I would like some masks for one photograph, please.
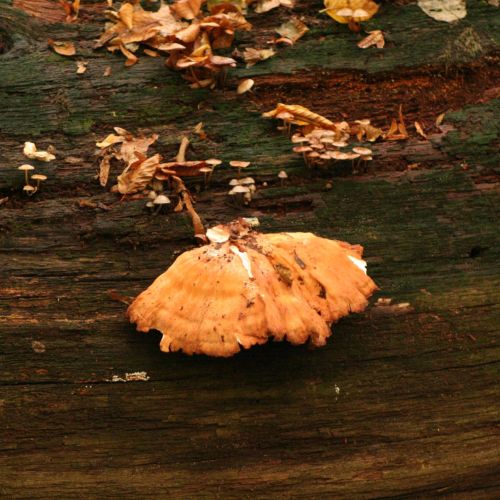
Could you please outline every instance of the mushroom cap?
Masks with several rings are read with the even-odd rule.
[[[343,141],[336,141],[332,143],[332,145],[339,148],[345,147],[349,144],[347,142]]]
[[[166,204],[170,204],[171,202],[169,198],[165,195],[161,194],[154,199],[153,204],[158,205]]]
[[[212,172],[213,168],[211,167],[203,167],[199,169],[199,172],[206,173]]]
[[[46,176],[42,174],[33,174],[31,177],[32,180],[44,181],[47,180],[47,176]]]
[[[239,184],[244,185],[248,185],[255,184],[255,180],[251,177],[245,177],[239,181]]]
[[[209,159],[204,162],[214,167],[219,165],[223,162],[221,160],[217,159]]]
[[[230,161],[230,166],[236,168],[245,168],[249,166],[250,164],[250,162],[242,161]]]
[[[29,185],[26,185],[23,187],[23,191],[30,192],[36,191],[35,190],[35,188],[33,186]]]
[[[237,185],[230,190],[228,194],[231,195],[239,194],[242,193],[246,193],[250,192],[250,189],[247,187],[239,185]]]
[[[283,170],[278,173],[278,178],[283,179],[289,178],[288,177],[287,173]]]
[[[151,208],[155,207],[154,206],[154,205],[153,201],[149,201],[146,203],[146,207]]]
[[[241,349],[264,343],[271,338],[278,341],[287,340],[293,344],[302,344],[309,340],[314,346],[323,346],[331,333],[330,325],[351,312],[360,312],[367,306],[367,298],[378,288],[363,270],[362,247],[318,237],[311,233],[286,233],[262,234],[252,231],[248,224],[241,220],[225,226],[217,226],[206,233],[209,239],[216,234],[212,243],[183,253],[166,272],[159,276],[149,288],[140,294],[128,308],[127,315],[130,321],[137,324],[138,331],[159,330],[163,335],[160,345],[161,350],[167,352],[182,350],[188,354],[202,353],[212,356],[232,356]]]
[[[153,190],[152,190],[148,193],[148,198],[151,200],[157,199],[155,198],[158,196],[156,192]]]
[[[231,179],[229,183],[230,186],[236,186],[240,184],[240,181],[237,179]]]
[[[368,148],[362,147],[354,147],[353,150],[353,152],[363,156],[371,155],[372,154],[372,150]]]
[[[241,94],[245,93],[250,90],[251,90],[255,83],[253,79],[246,79],[241,82],[240,83],[237,88],[237,94]]]
[[[346,160],[350,159],[349,155],[346,153],[341,152],[337,151],[333,151],[329,153],[331,158],[333,159],[340,160]]]
[[[27,164],[24,164],[20,166],[19,165],[18,170],[25,171],[30,171],[35,169],[36,168],[31,165]]]
[[[313,150],[312,149],[310,146],[295,146],[293,149],[294,152],[299,153],[309,152]]]

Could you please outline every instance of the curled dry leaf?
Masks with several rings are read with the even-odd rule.
[[[206,234],[211,241],[208,245],[183,253],[166,272],[159,276],[149,288],[138,296],[126,311],[131,322],[136,323],[139,331],[159,330],[163,335],[159,348],[166,352],[182,350],[188,354],[202,353],[212,356],[232,356],[242,348],[265,343],[271,338],[278,341],[287,340],[293,344],[302,344],[309,340],[314,346],[323,346],[331,333],[330,325],[351,312],[360,312],[367,306],[367,298],[378,288],[366,273],[366,264],[362,259],[362,247],[342,242],[318,237],[311,233],[286,233],[264,234],[253,231],[247,223],[241,219],[230,224],[210,229]]]
[[[264,13],[281,6],[288,8],[295,8],[295,0],[259,0],[255,3],[255,7],[254,9],[256,13]]]
[[[465,18],[467,14],[466,5],[466,0],[418,0],[418,5],[424,13],[436,20],[450,23]]]
[[[400,105],[399,110],[399,122],[394,119],[392,121],[390,127],[388,131],[385,135],[385,140],[404,140],[408,139],[408,133],[404,121],[402,110],[402,105]]]
[[[266,49],[246,48],[243,53],[243,60],[247,63],[247,67],[252,67],[257,63],[269,59],[277,53],[272,49]]]
[[[442,123],[445,117],[445,113],[442,113],[436,118],[435,123],[436,127],[439,127]]]
[[[291,19],[281,25],[276,31],[281,37],[290,40],[293,44],[303,36],[309,29],[300,19],[296,17],[292,17]]]
[[[24,142],[23,153],[27,158],[40,161],[49,162],[55,159],[55,155],[47,151],[41,151],[37,150],[36,145],[31,142]]]
[[[427,139],[427,136],[424,131],[422,127],[418,121],[415,121],[414,124],[416,130],[418,134],[424,138],[425,139]]]
[[[384,48],[385,44],[385,41],[383,33],[380,29],[368,32],[370,34],[358,43],[358,47],[364,49],[374,46],[380,49]]]
[[[281,119],[286,122],[301,126],[310,125],[326,129],[336,129],[337,127],[335,123],[320,115],[309,110],[309,109],[299,105],[287,105],[282,103],[278,103],[275,109],[262,114],[263,117]]]
[[[107,155],[102,158],[102,159],[100,163],[99,174],[99,182],[102,187],[105,187],[108,181],[110,169],[110,157]]]
[[[87,68],[88,62],[84,61],[77,61],[77,68],[76,73],[78,74],[82,74],[86,72]]]
[[[380,6],[372,0],[324,0],[325,9],[326,13],[336,21],[343,24],[358,23],[367,21],[376,14]]]
[[[160,164],[161,156],[157,154],[149,158],[142,159],[126,167],[124,171],[117,177],[118,185],[118,190],[122,195],[135,193],[143,191],[151,181]]]
[[[75,46],[73,42],[61,41],[57,41],[50,39],[48,41],[48,45],[57,53],[64,56],[72,56],[76,54]]]

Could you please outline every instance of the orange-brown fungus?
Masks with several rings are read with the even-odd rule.
[[[207,230],[209,244],[182,254],[168,270],[157,278],[151,286],[137,297],[127,311],[128,319],[136,324],[139,331],[159,330],[163,335],[160,346],[163,351],[168,352],[181,350],[188,354],[202,353],[212,356],[232,356],[242,348],[265,343],[271,338],[278,341],[287,340],[293,344],[302,344],[309,340],[314,346],[323,346],[331,333],[330,325],[351,312],[360,312],[367,306],[367,298],[378,288],[366,274],[360,246],[318,237],[310,233],[286,233],[264,234],[253,231],[244,219]]]

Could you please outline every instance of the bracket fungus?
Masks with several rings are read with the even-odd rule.
[[[229,224],[216,226],[206,232],[209,244],[183,253],[168,270],[159,276],[148,289],[141,293],[128,308],[127,315],[131,322],[136,323],[138,331],[159,330],[163,335],[160,345],[161,351],[170,352],[182,350],[187,354],[200,354],[227,357],[258,344],[263,344],[272,338],[277,341],[287,340],[296,345],[309,341],[313,346],[323,346],[331,333],[330,325],[351,312],[360,312],[367,306],[367,298],[378,288],[367,274],[360,246],[318,237],[311,233],[278,233],[264,234],[254,231],[248,221],[239,219]]]

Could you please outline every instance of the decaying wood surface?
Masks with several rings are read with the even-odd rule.
[[[386,31],[387,48],[362,51],[355,46],[360,37],[319,14],[321,2],[299,2],[297,10],[312,30],[295,45],[253,68],[232,70],[225,91],[193,91],[158,58],[141,57],[138,65],[126,70],[120,57],[91,48],[103,25],[104,2],[84,2],[80,23],[66,24],[44,22],[0,0],[0,201],[0,242],[0,496],[7,498],[172,497],[351,498],[446,495],[462,498],[493,498],[499,495],[498,378],[500,305],[499,194],[497,154],[499,142],[498,46],[500,33],[498,10],[482,1],[469,1],[467,19],[452,25],[434,22],[410,2],[386,2],[367,27]],[[381,288],[367,312],[341,320],[325,348],[313,350],[281,344],[264,345],[225,360],[160,353],[158,334],[138,334],[124,317],[125,305],[113,299],[110,290],[125,296],[136,296],[183,251],[195,246],[187,214],[151,215],[144,210],[144,200],[122,201],[96,182],[95,142],[117,126],[161,134],[155,150],[168,158],[174,156],[180,136],[202,120],[209,140],[193,142],[190,157],[252,160],[251,175],[269,184],[247,210],[226,203],[228,168],[215,173],[213,187],[198,194],[197,207],[206,224],[226,222],[239,215],[260,217],[262,231],[307,231],[364,245],[371,274]],[[290,141],[259,115],[280,101],[304,105],[332,119],[372,118],[377,125],[386,127],[402,103],[408,125],[418,119],[430,133],[427,142],[412,131],[409,141],[376,144],[376,157],[365,174],[353,175],[340,169],[324,174],[309,173],[291,150]],[[22,143],[27,140],[57,147],[57,161],[36,167],[50,178],[34,197],[22,197]],[[241,48],[270,38],[273,28],[289,17],[289,10],[250,17],[256,28],[238,40]],[[64,58],[50,51],[45,40],[75,40],[78,57]],[[255,93],[237,96],[233,89],[244,75],[255,79]],[[77,76],[75,59],[88,61],[88,72]],[[290,177],[282,187],[275,174],[285,167]],[[440,131],[431,125],[442,111],[447,113]],[[392,298],[392,305],[374,306],[379,297]]]

